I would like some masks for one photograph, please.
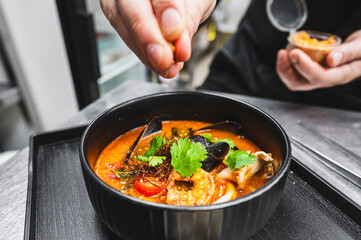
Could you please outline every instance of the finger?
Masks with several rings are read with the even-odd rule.
[[[188,61],[191,55],[191,37],[188,30],[186,29],[180,37],[174,42],[175,46],[175,60],[179,62],[183,62]]]
[[[341,65],[347,63],[356,59],[361,59],[361,42],[360,38],[357,38],[352,41],[346,42],[342,44],[329,53],[326,60],[327,60],[327,64],[332,67],[340,66]]]
[[[217,1],[215,0],[211,1],[207,1],[208,3],[208,5],[203,2],[205,1],[195,1],[198,2],[201,4],[201,7],[199,7],[204,9],[200,11],[205,13],[204,14],[202,18],[201,19],[200,23],[202,23],[210,16],[214,9],[216,5]]]
[[[357,30],[359,31],[356,31],[349,35],[344,42],[347,43],[345,42],[350,42],[355,40],[356,39],[361,37],[361,30]]]
[[[292,59],[293,66],[297,71],[304,79],[308,81],[309,85],[307,88],[310,90],[320,88],[331,87],[333,86],[347,83],[360,76],[361,74],[361,60],[353,61],[347,64],[344,64],[338,67],[326,69],[317,63],[313,61],[306,54],[299,50],[295,49],[290,52],[290,59]]]
[[[324,77],[329,80],[329,86],[333,86],[343,84],[345,84],[361,76],[361,59],[359,60],[355,60],[346,64],[344,64],[338,67],[332,68],[329,69],[325,72]]]
[[[289,53],[293,66],[302,77],[306,79],[309,83],[314,84],[324,84],[326,80],[327,81],[329,80],[324,77],[325,72],[325,68],[324,68],[316,62],[311,59],[308,55],[301,50],[297,49],[294,49]]]
[[[182,70],[184,66],[184,62],[179,62],[177,63],[178,65],[178,71],[181,71]]]
[[[101,7],[105,15],[110,23],[130,49],[140,58],[142,54],[136,43],[132,40],[128,30],[120,15],[120,13],[115,0],[101,0],[100,3],[101,3]]]
[[[104,13],[107,18],[119,35],[127,45],[138,57],[143,63],[145,65],[153,71],[158,74],[162,76],[167,76],[169,71],[168,67],[162,70],[157,68],[153,67],[152,63],[149,61],[148,57],[139,47],[134,40],[122,18],[121,17],[120,13],[115,0],[101,0],[101,6]],[[153,51],[157,51],[155,48]]]
[[[173,0],[152,0],[152,2],[154,13],[157,19],[162,33],[165,39],[172,42],[180,37],[184,30],[186,25],[186,12],[185,1]]]
[[[177,75],[180,70],[179,70],[182,64],[180,63],[175,63],[171,65],[168,72],[166,76],[163,77],[167,78],[173,78]]]
[[[282,49],[278,52],[277,57],[276,70],[281,80],[287,87],[289,89],[292,91],[307,91],[313,89],[313,88],[301,75],[296,72],[291,63],[290,60],[289,56],[288,51]]]
[[[156,18],[153,12],[153,8],[149,0],[134,0],[130,1],[126,0],[118,0],[118,8],[124,23],[129,31],[130,39],[133,39],[138,47],[148,59],[153,67],[160,70],[165,70],[171,66],[173,59],[173,54],[170,47],[163,37]]]

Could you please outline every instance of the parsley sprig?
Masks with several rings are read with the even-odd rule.
[[[205,133],[203,136],[210,142],[225,142],[230,145],[230,149],[228,154],[226,157],[226,163],[231,170],[253,164],[255,160],[255,156],[245,151],[241,150],[234,151],[236,150],[232,149],[235,147],[235,142],[228,138],[226,139],[214,139],[209,133]]]
[[[233,152],[229,154],[225,162],[231,170],[238,168],[244,167],[244,166],[253,164],[255,161],[255,156],[251,154],[246,151],[242,150],[236,150],[238,151],[233,151]]]
[[[154,155],[158,149],[160,149],[163,144],[164,146],[167,142],[167,139],[163,137],[158,135],[153,138],[150,143],[150,149],[143,155],[146,157],[154,156]]]
[[[171,164],[176,171],[182,175],[182,177],[188,177],[197,172],[200,167],[201,169],[202,163],[201,162],[207,158],[207,150],[199,143],[192,142],[187,136],[186,138],[180,139],[173,143],[170,148],[171,160]],[[253,164],[255,160],[255,156],[243,150],[234,151],[235,143],[230,139],[214,139],[208,132],[203,135],[209,142],[225,142],[231,146],[225,162],[230,169],[240,168],[247,165]],[[135,159],[149,164],[149,166],[155,167],[165,162],[166,156],[155,156],[158,150],[165,144],[169,143],[166,138],[159,136],[155,136],[151,141],[149,150],[143,155],[134,156]]]
[[[135,156],[133,157],[137,160],[148,163],[149,165],[154,167],[158,165],[163,163],[163,161],[167,158],[164,156],[154,156],[154,155],[158,149],[159,150],[162,146],[162,145],[167,144],[168,140],[165,138],[160,136],[156,136],[151,140],[150,144],[150,148],[142,157],[141,155]]]
[[[176,142],[172,144],[170,152],[172,157],[171,164],[176,171],[182,175],[182,177],[188,177],[197,172],[202,165],[201,161],[205,160],[207,157],[207,152],[205,148],[199,143],[195,143],[190,141],[190,139],[186,137],[187,138],[180,139]]]
[[[150,157],[142,156],[134,156],[135,159],[139,161],[145,162],[149,164],[149,166],[153,166],[154,167],[158,165],[163,163],[163,161],[167,158],[164,156],[148,156]]]

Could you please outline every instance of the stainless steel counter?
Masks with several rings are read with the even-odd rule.
[[[357,174],[361,173],[361,112],[344,111],[327,108],[314,107],[238,95],[225,94],[245,101],[258,107],[274,117],[284,128],[293,141],[297,141],[319,152],[321,157],[317,157],[314,153],[307,151],[299,144],[293,144],[293,155],[316,173],[357,204],[361,206],[361,183],[353,183],[342,176],[336,171],[330,168],[320,161],[321,158],[328,158],[353,171]],[[0,239],[23,239],[26,202],[28,171],[28,159],[29,149],[25,148],[8,161],[0,165]],[[87,124],[99,114],[117,104],[136,97],[160,92],[181,90],[156,84],[137,82],[126,82],[93,103],[60,127],[70,127]]]

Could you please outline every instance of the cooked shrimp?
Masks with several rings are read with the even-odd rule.
[[[174,171],[170,174],[169,181],[167,186],[168,192],[167,191],[166,203],[168,204],[184,206],[200,205],[204,205],[209,204],[212,198],[214,193],[215,187],[212,176],[207,172],[200,168],[197,173],[196,173],[190,177],[182,177],[178,172]],[[193,184],[189,189],[185,189],[176,186],[176,182],[186,182]]]
[[[226,184],[226,193],[224,195],[214,202],[214,204],[221,203],[232,200],[236,198],[236,193],[237,195],[236,189],[232,183],[228,182]]]

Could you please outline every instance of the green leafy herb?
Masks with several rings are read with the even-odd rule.
[[[247,152],[242,150],[237,150],[239,151],[235,151],[227,157],[226,161],[225,161],[229,168],[232,170],[236,168],[240,168],[244,166],[253,164],[255,160],[255,156]]]
[[[230,156],[236,151],[230,148],[225,158],[226,159]]]
[[[164,156],[152,156],[146,157],[145,155],[143,156],[134,156],[135,159],[140,161],[148,163],[151,166],[156,166],[162,163],[163,163],[163,161],[167,158]]]
[[[148,163],[150,166],[154,166],[153,167],[163,163],[163,161],[167,158],[164,156],[155,156],[153,155],[157,153],[155,152],[161,148],[163,144],[167,144],[168,142],[169,141],[165,138],[160,136],[156,136],[151,140],[150,144],[150,148],[143,156],[139,155],[138,156],[134,156],[134,159],[144,162]]]
[[[156,166],[163,163],[163,161],[167,158],[164,156],[155,156],[151,157],[151,158],[149,162],[149,165],[154,167],[155,166]]]
[[[111,173],[112,171],[118,179],[128,180],[136,175],[136,172],[135,171],[131,171],[127,170],[124,168],[120,168],[116,169],[110,169]]]
[[[212,143],[219,142],[226,142],[230,147],[230,149],[234,148],[235,146],[234,140],[233,142],[232,140],[228,138],[224,139],[215,139],[210,135],[212,134],[206,133],[203,136],[210,142],[214,142]]]
[[[159,136],[155,136],[151,141],[150,144],[150,148],[144,155],[145,157],[149,157],[154,155],[159,148],[164,144],[166,144],[167,140],[163,137]]]
[[[205,148],[199,143],[191,142],[189,138],[183,138],[172,144],[170,152],[171,152],[172,159],[171,163],[174,169],[184,177],[188,177],[197,172],[202,165],[201,161],[203,161],[207,156],[207,152]]]

